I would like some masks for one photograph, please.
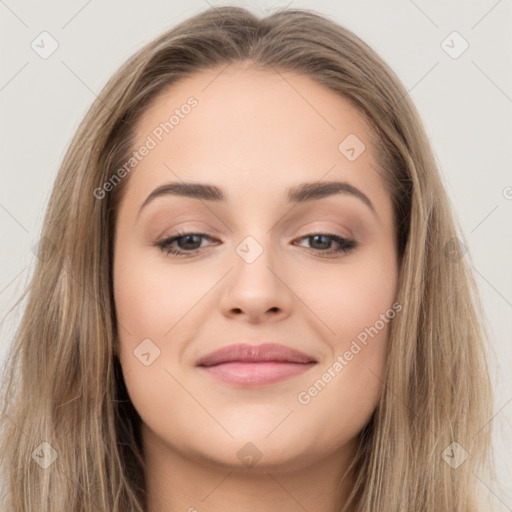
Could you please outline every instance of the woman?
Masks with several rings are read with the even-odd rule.
[[[489,443],[488,421],[492,411],[478,295],[463,254],[450,206],[419,117],[399,80],[374,51],[352,33],[329,20],[307,10],[282,10],[260,20],[243,8],[217,6],[189,19],[143,48],[113,76],[87,114],[72,141],[57,178],[44,223],[39,259],[14,347],[4,390],[2,453],[7,511],[164,511],[171,510],[464,511],[478,511],[476,474],[482,470]]]

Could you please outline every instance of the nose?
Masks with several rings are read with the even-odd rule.
[[[282,320],[291,314],[294,302],[294,295],[290,286],[290,277],[272,254],[271,250],[253,239],[247,244],[240,244],[233,259],[235,268],[228,274],[220,304],[223,314],[229,317],[243,319],[250,324]]]

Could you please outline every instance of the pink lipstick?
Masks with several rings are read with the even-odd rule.
[[[258,345],[251,345],[242,343],[224,347],[201,358],[195,364],[215,378],[225,382],[246,386],[264,385],[278,382],[302,373],[313,367],[317,362],[313,357],[291,348],[279,344],[269,343]]]

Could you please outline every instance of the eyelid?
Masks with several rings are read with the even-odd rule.
[[[318,219],[301,226],[298,234],[294,236],[293,240],[300,238],[317,234],[332,235],[338,236],[345,239],[354,241],[359,238],[359,234],[345,226],[340,225],[339,223],[328,220],[323,221]],[[164,234],[156,238],[157,241],[164,241],[179,236],[183,236],[189,234],[203,235],[211,240],[222,241],[221,238],[228,234],[221,230],[216,229],[205,223],[199,223],[203,225],[201,226],[184,222],[172,228],[172,230],[166,230]],[[292,237],[292,231],[296,232],[297,229],[288,228],[279,232],[287,238]],[[216,231],[218,235],[209,234],[208,231]],[[326,227],[326,224],[336,224],[331,227]],[[232,229],[228,230],[232,233]]]
[[[300,231],[305,230],[304,234],[299,236],[307,236],[313,234],[318,234],[335,235],[347,239],[355,240],[357,237],[355,233],[350,229],[337,223],[329,222],[331,227],[326,227],[327,220],[323,222],[316,220],[303,226],[301,226]],[[322,223],[321,226],[317,226],[317,223]],[[333,224],[337,224],[334,227]]]
[[[314,230],[298,236],[291,241],[294,242],[311,239],[316,236],[324,236],[339,246],[337,249],[328,249],[316,250],[313,248],[304,248],[311,254],[324,258],[334,258],[349,254],[360,245],[355,239],[343,236],[329,231],[318,230]],[[188,251],[184,249],[174,248],[170,250],[171,244],[184,237],[195,235],[214,243],[206,246],[203,250],[212,245],[214,246],[218,245],[219,240],[203,232],[199,232],[182,229],[158,241],[153,244],[161,251],[173,257],[181,259],[197,255],[203,251],[201,247]],[[299,244],[291,244],[296,246],[303,247]]]
[[[204,229],[185,226],[186,227],[180,227],[173,229],[170,233],[157,237],[156,238],[156,242],[161,242],[173,238],[189,235],[200,235],[211,240],[220,241],[220,236],[215,236],[208,233]],[[356,240],[350,230],[346,229],[347,233],[340,232],[340,228],[334,229],[320,227],[316,228],[313,227],[295,236],[292,241],[309,236],[317,235],[336,236],[349,240]]]

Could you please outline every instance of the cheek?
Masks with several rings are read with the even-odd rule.
[[[114,294],[117,317],[120,324],[136,338],[152,336],[156,339],[161,339],[167,331],[171,328],[178,318],[185,313],[184,309],[186,301],[187,287],[181,271],[170,272],[168,267],[148,256],[147,252],[136,248],[120,245],[114,263]],[[192,290],[190,283],[188,290]]]
[[[393,283],[383,279],[381,290],[375,290],[375,277],[356,280],[354,275],[354,282],[347,278],[342,280],[344,286],[340,288],[331,283],[330,291],[334,295],[329,297],[318,295],[318,301],[323,300],[325,317],[329,326],[335,334],[329,336],[329,354],[312,377],[300,390],[296,397],[302,420],[313,428],[320,418],[330,418],[322,428],[323,432],[319,436],[334,437],[340,442],[346,442],[354,436],[368,423],[377,404],[381,390],[388,347],[390,326],[397,313],[393,307],[394,291]]]
[[[316,319],[318,325],[320,319],[325,328],[326,338],[332,341],[338,348],[342,348],[348,339],[355,339],[359,334],[363,339],[365,331],[376,325],[377,329],[385,331],[390,319],[385,316],[393,304],[396,293],[397,273],[396,267],[384,258],[371,261],[362,258],[352,264],[343,264],[338,267],[320,268],[312,275],[306,271],[298,273],[294,289],[301,298],[308,304]],[[394,310],[389,313],[394,317]]]
[[[312,306],[316,318],[321,320],[329,348],[329,353],[311,382],[311,394],[304,388],[306,395],[301,403],[310,400],[316,402],[311,409],[319,411],[324,407],[341,406],[341,410],[351,414],[355,422],[363,425],[369,418],[377,402],[387,353],[390,325],[401,309],[394,301],[396,295],[397,269],[391,253],[389,259],[382,251],[378,257],[371,254],[349,265],[341,265],[334,272],[332,267],[316,272],[313,281],[304,272],[295,286]],[[340,412],[339,420],[344,421],[345,416]],[[313,320],[318,327],[320,322]]]
[[[152,270],[140,253],[128,244],[120,242],[116,247],[113,272],[113,287],[116,313],[118,325],[120,357],[124,370],[135,368],[139,371],[144,371],[142,366],[136,359],[136,350],[144,340],[150,339],[155,346],[148,345],[148,349],[152,347],[152,357],[154,357],[162,347],[162,333],[170,328],[172,319],[170,315],[166,318],[162,313],[166,311],[173,312],[176,305],[168,302],[173,295],[162,295],[163,284],[161,279],[157,281]],[[148,369],[154,368],[156,364],[151,364]],[[166,319],[167,326],[163,325]]]
[[[204,318],[205,312],[212,312],[218,305],[210,292],[226,269],[214,267],[205,264],[192,270],[185,265],[171,264],[160,254],[151,250],[120,244],[114,262],[114,296],[117,319],[119,326],[119,347],[122,364],[128,369],[133,367],[140,370],[140,365],[134,356],[143,340],[151,340],[157,348],[148,347],[160,355],[150,367],[151,369],[180,357],[181,350],[186,341],[192,338]]]

